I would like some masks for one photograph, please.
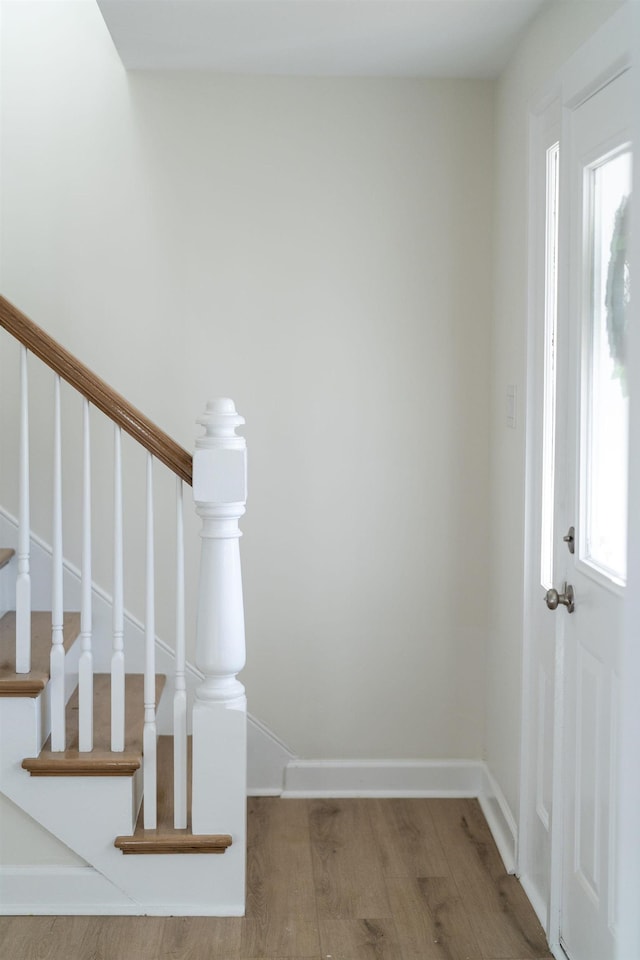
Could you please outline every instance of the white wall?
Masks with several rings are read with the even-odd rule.
[[[482,753],[487,610],[489,352],[493,181],[493,87],[490,82],[262,79],[124,73],[94,3],[4,3],[2,66],[2,292],[190,449],[196,417],[208,397],[230,394],[246,417],[251,486],[243,546],[247,616],[248,665],[244,673],[251,711],[303,757],[478,758]],[[96,438],[96,578],[106,589],[110,583],[108,436],[99,428]],[[141,574],[129,563],[126,604],[139,614]],[[4,446],[0,502],[15,510],[15,483],[9,474]],[[77,519],[68,496],[66,553],[77,563]],[[34,444],[38,494],[49,469],[43,439]],[[158,633],[170,642],[171,605],[161,590]],[[48,540],[47,507],[34,507],[34,528]],[[46,420],[51,396],[37,385],[35,409]],[[168,502],[168,484],[160,485],[160,513]],[[78,465],[73,460],[66,481],[73,489]],[[74,431],[80,413],[66,400]]]
[[[529,110],[544,92],[557,70],[569,57],[621,4],[615,0],[594,3],[589,0],[571,0],[549,4],[534,22],[496,87],[496,136],[495,301],[492,342],[491,447],[491,594],[497,601],[491,605],[487,669],[487,759],[513,813],[517,815],[518,802],[523,586],[525,452],[525,423],[523,401],[525,396],[528,239],[528,132]],[[517,384],[519,400],[518,423],[515,430],[506,427],[505,400],[507,384]]]

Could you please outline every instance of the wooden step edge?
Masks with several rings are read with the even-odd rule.
[[[0,548],[0,569],[1,569],[8,564],[15,554],[15,550],[11,548]]]
[[[142,766],[139,756],[126,756],[115,760],[113,756],[106,758],[95,757],[92,753],[88,753],[86,759],[82,757],[70,758],[61,752],[60,759],[50,757],[42,758],[27,758],[22,761],[22,768],[28,771],[32,776],[47,777],[103,777],[107,776],[116,777],[130,777]]]
[[[40,695],[47,685],[49,677],[44,675],[41,679],[25,674],[26,679],[0,679],[0,697],[6,698],[17,697],[35,698]]]
[[[19,675],[15,671],[15,651],[16,617],[15,611],[7,611],[0,619],[0,697],[15,697],[36,698],[42,693],[49,681],[49,674],[52,628],[50,611],[31,611],[31,669],[29,673]],[[63,644],[65,652],[69,651],[80,632],[80,614],[76,612],[65,612],[63,624]]]
[[[66,739],[67,749],[63,751],[51,751],[51,736],[37,757],[28,757],[22,760],[22,767],[33,776],[50,777],[131,777],[142,765],[142,751],[144,711],[143,702],[144,677],[140,674],[126,674],[125,679],[125,750],[121,752],[111,751],[110,708],[111,679],[109,674],[96,673],[93,677],[93,688],[94,750],[85,752],[79,750],[78,737],[78,721],[79,689],[76,688],[66,707]],[[167,677],[157,675],[156,680],[156,702],[159,702]]]
[[[148,831],[146,836],[120,836],[115,839],[114,846],[121,850],[123,854],[224,854],[232,844],[232,839],[230,835],[194,835],[182,832],[174,834],[168,833],[153,835]]]

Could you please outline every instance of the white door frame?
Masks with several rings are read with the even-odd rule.
[[[633,490],[640,490],[640,323],[636,322],[629,355],[630,415],[630,446],[629,573],[625,603],[626,621],[623,655],[623,698],[621,743],[623,779],[621,786],[620,832],[619,861],[623,879],[618,889],[630,891],[626,899],[621,901],[618,939],[622,949],[617,960],[636,960],[640,955],[640,923],[638,919],[637,891],[640,887],[640,828],[637,815],[640,792],[640,764],[637,756],[640,739],[640,711],[638,707],[640,686],[640,510],[633,510]],[[531,217],[529,237],[529,300],[527,342],[527,403],[524,595],[519,834],[517,872],[526,888],[531,887],[527,857],[527,790],[532,789],[526,752],[531,741],[531,723],[535,678],[532,671],[534,635],[531,626],[534,607],[541,603],[541,593],[532,590],[534,554],[539,516],[533,512],[537,501],[539,458],[539,434],[533,414],[538,407],[542,393],[539,345],[539,305],[538,226]],[[559,99],[562,107],[561,161],[573,110],[631,65],[633,53],[640,54],[640,41],[632,51],[630,19],[633,15],[636,27],[640,27],[640,4],[626,4],[572,57],[530,111],[530,159],[538,154],[540,115],[554,99]],[[563,715],[563,660],[561,645],[556,658],[552,804],[550,897],[548,906],[534,903],[555,957],[564,957],[560,942],[562,866],[562,813],[564,806],[562,771]],[[640,216],[632,220],[634,276],[640,276]],[[533,168],[529,188],[529,210],[533,210],[537,197]],[[639,150],[634,150],[635,184],[640,183]],[[566,229],[567,203],[560,202],[561,229]],[[634,320],[640,321],[639,296],[632,307]],[[634,142],[639,143],[640,121]],[[560,270],[568,268],[561,259]]]
[[[638,908],[638,892],[640,888],[640,819],[637,814],[640,803],[640,699],[638,693],[640,689],[640,510],[638,506],[638,492],[640,488],[640,297],[636,293],[631,302],[631,324],[628,361],[630,392],[629,455],[629,480],[630,502],[628,538],[628,574],[621,662],[621,691],[620,800],[618,814],[618,888],[620,892],[618,922],[618,960],[631,960],[640,956],[640,912]],[[640,219],[637,201],[640,183],[640,106],[633,116],[634,158],[633,176],[636,210],[631,223],[631,277],[640,278]],[[640,4],[634,2],[631,6],[631,24],[634,103],[640,105]]]
[[[516,871],[543,927],[548,928],[548,903],[544,902],[530,877],[529,858],[531,826],[528,819],[532,808],[531,797],[538,789],[532,773],[531,747],[535,740],[534,700],[536,696],[536,644],[539,640],[536,628],[536,619],[540,610],[540,592],[532,586],[539,581],[539,567],[541,487],[541,456],[543,436],[542,413],[543,398],[544,334],[546,292],[545,248],[546,232],[546,171],[540,166],[550,140],[560,136],[561,90],[557,77],[530,110],[529,127],[528,311],[525,440],[526,462],[525,466],[524,605],[522,661],[522,702],[520,756],[520,775],[517,858]]]

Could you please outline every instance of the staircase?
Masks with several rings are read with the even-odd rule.
[[[211,402],[198,422],[205,428],[193,458],[1,296],[0,325],[20,342],[18,517],[0,509],[0,792],[75,853],[86,865],[51,877],[51,891],[19,889],[3,876],[0,888],[0,913],[76,913],[235,916],[244,914],[246,803],[246,699],[237,675],[244,665],[244,636],[238,539],[246,492],[245,441],[234,432],[242,422],[230,400]],[[28,354],[34,354],[54,371],[51,546],[33,535],[30,525]],[[123,518],[121,437],[124,430],[146,451],[145,619],[133,631],[123,605]],[[91,579],[91,504],[90,405],[114,423],[114,575],[110,598]],[[158,641],[155,631],[153,466],[158,461],[176,475],[176,611],[175,650]],[[82,563],[77,570],[62,558],[63,500],[60,386],[63,378],[83,397],[82,513]],[[185,616],[183,483],[193,484],[196,512],[202,520],[201,566],[198,587],[195,667],[185,660]],[[32,595],[42,599],[42,569],[48,570],[50,610],[32,610]],[[112,625],[105,629],[107,607]],[[36,586],[32,570],[40,571]]]

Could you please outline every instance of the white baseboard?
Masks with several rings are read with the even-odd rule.
[[[304,797],[478,797],[482,779],[483,765],[480,761],[374,760],[291,760],[284,771],[284,788],[282,794],[283,798]]]
[[[145,904],[130,898],[90,866],[0,866],[0,916],[40,915],[45,916],[72,915],[133,916],[243,916],[242,909],[227,905],[218,909],[209,902],[188,904]]]
[[[521,884],[527,897],[531,904],[541,925],[546,932],[548,928],[548,912],[547,905],[534,885],[531,880],[526,874],[522,874],[519,878]]]
[[[481,788],[478,796],[481,807],[497,846],[507,872],[511,874],[515,873],[517,860],[517,824],[503,793],[486,764],[482,764],[482,779]]]
[[[37,865],[33,866],[0,866],[0,915],[53,915],[62,914],[77,915],[133,913],[137,912],[138,905],[98,872],[90,866]]]

